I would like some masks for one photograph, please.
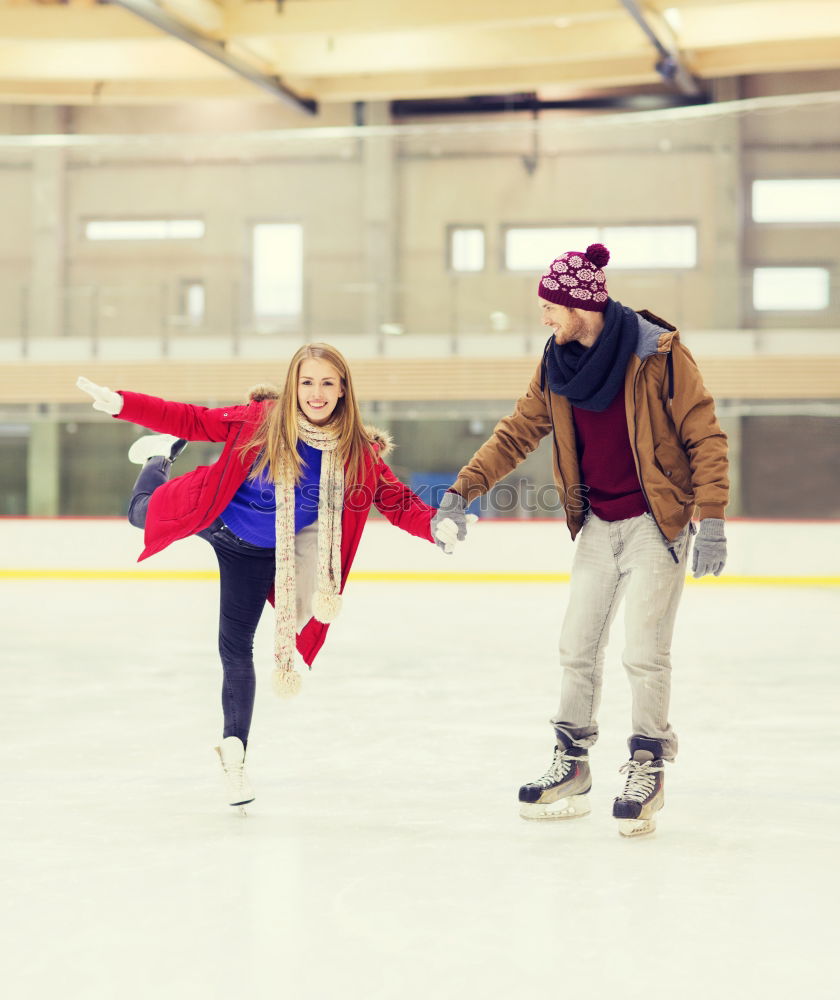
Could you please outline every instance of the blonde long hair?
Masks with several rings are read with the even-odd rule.
[[[339,398],[328,425],[338,429],[338,453],[345,468],[345,492],[359,483],[363,474],[363,462],[366,457],[373,459],[372,441],[363,424],[354,389],[348,363],[338,350],[326,343],[313,343],[301,347],[290,360],[283,390],[276,402],[266,407],[264,415],[251,440],[243,447],[243,452],[259,446],[260,453],[249,478],[255,479],[267,469],[269,479],[276,482],[281,476],[283,456],[289,460],[296,485],[300,482],[303,463],[297,450],[298,388],[300,368],[305,360],[318,359],[328,363],[338,372],[344,394]]]

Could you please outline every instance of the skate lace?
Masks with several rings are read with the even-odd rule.
[[[230,782],[235,788],[240,789],[246,784],[246,779],[244,769],[244,762],[237,764],[229,764],[224,767],[225,772]]]
[[[247,788],[248,782],[245,772],[245,764],[244,760],[239,762],[226,762],[222,759],[222,768],[226,778],[232,791],[239,792]]]
[[[566,752],[559,747],[555,749],[555,755],[551,765],[542,777],[532,784],[544,787],[557,783],[565,778],[571,770],[572,764],[572,760],[566,756]]]
[[[642,762],[630,760],[619,769],[621,773],[626,773],[627,777],[621,798],[643,803],[653,792],[657,781],[655,775],[665,769],[661,766],[654,766],[655,761],[646,761]]]

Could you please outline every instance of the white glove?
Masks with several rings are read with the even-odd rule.
[[[460,530],[454,519],[448,517],[438,522],[434,529],[434,537],[446,554],[451,554],[459,540],[458,536]],[[467,514],[465,519],[467,527],[478,520],[477,516],[472,514]]]
[[[101,386],[81,376],[77,379],[76,386],[94,398],[93,409],[115,416],[121,412],[124,401],[122,396],[106,387]]]

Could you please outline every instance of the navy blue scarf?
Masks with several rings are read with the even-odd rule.
[[[604,313],[604,327],[594,345],[588,349],[575,341],[560,346],[551,338],[546,346],[545,365],[549,387],[556,394],[565,396],[573,405],[589,411],[602,412],[609,407],[623,383],[629,360],[636,347],[638,338],[638,317],[633,310],[610,298]]]

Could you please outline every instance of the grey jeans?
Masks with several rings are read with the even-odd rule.
[[[569,602],[561,631],[560,658],[563,671],[560,708],[552,721],[556,732],[565,736],[579,747],[591,747],[598,738],[597,715],[601,697],[605,651],[611,625],[622,598],[625,602],[625,644],[622,659],[631,687],[633,735],[661,741],[663,759],[673,760],[677,752],[677,737],[668,720],[671,677],[670,649],[675,619],[685,580],[690,535],[688,525],[672,545],[679,562],[674,560],[650,514],[608,523],[591,513],[577,539],[571,577]]]

